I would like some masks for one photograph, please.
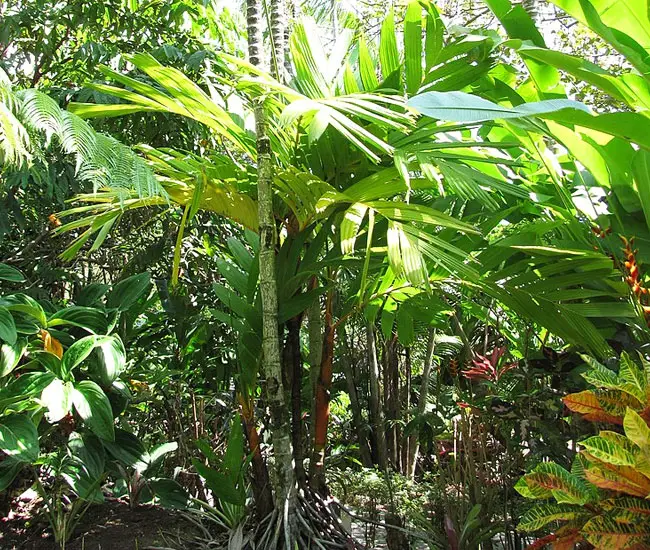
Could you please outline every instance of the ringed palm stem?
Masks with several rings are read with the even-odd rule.
[[[275,499],[276,509],[284,511],[285,518],[292,518],[296,505],[289,418],[282,377],[282,368],[278,324],[278,288],[275,269],[277,234],[273,212],[273,184],[274,165],[264,106],[264,95],[255,100],[254,106],[257,158],[257,182],[260,247],[259,256],[260,274],[259,278],[262,307],[262,370],[265,380],[266,398],[271,414],[271,430],[275,460]],[[247,9],[249,36],[249,56],[252,64],[261,66],[261,5],[259,0],[248,0]],[[284,533],[287,550],[293,547],[292,521],[284,521]]]

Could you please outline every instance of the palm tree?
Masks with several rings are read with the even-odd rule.
[[[276,261],[277,231],[273,209],[273,197],[272,184],[275,172],[271,141],[268,135],[264,97],[255,97],[253,110],[255,120],[257,171],[257,191],[260,245],[259,254],[259,282],[262,310],[262,375],[264,379],[266,401],[271,413],[271,429],[275,461],[275,509],[285,512],[279,516],[282,525],[282,518],[287,518],[283,525],[287,550],[293,547],[295,540],[295,482],[292,461],[291,436],[288,409],[285,399],[278,327],[278,293],[276,275]],[[249,61],[255,67],[262,67],[260,53],[263,48],[261,28],[261,0],[247,0],[247,20],[249,44]],[[281,27],[282,19],[279,0],[272,0],[273,34],[274,43],[271,49],[276,59],[283,50],[284,31]],[[276,60],[274,64],[276,77],[284,66]],[[276,529],[276,539],[281,531]],[[277,540],[273,540],[273,546],[277,546]]]

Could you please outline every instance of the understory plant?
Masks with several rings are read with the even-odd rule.
[[[640,549],[650,546],[650,475],[650,395],[649,391],[650,363],[641,355],[638,364],[627,353],[622,352],[616,372],[589,357],[583,356],[590,368],[582,375],[594,388],[566,396],[563,400],[566,406],[584,419],[599,424],[611,424],[614,428],[601,430],[598,434],[580,441],[580,448],[570,472],[553,462],[543,462],[519,480],[515,488],[526,498],[542,499],[546,502],[529,510],[521,519],[518,528],[524,531],[536,531],[552,525],[560,525],[554,532],[538,539],[532,548],[541,548],[550,543],[554,549],[573,548],[575,544],[584,541],[599,549]]]
[[[104,501],[101,486],[109,474],[108,461],[116,458],[128,464],[144,464],[141,475],[154,470],[164,454],[174,448],[174,444],[158,447],[148,454],[136,436],[123,436],[124,431],[115,428],[115,421],[126,409],[131,394],[123,378],[127,364],[125,347],[117,329],[122,314],[137,302],[150,288],[148,274],[140,274],[126,279],[111,288],[107,285],[91,285],[78,294],[77,303],[57,307],[49,302],[36,300],[22,291],[0,296],[0,437],[0,492],[9,489],[18,473],[26,471],[42,501],[56,541],[62,549],[90,504]],[[21,272],[0,263],[0,279],[11,284],[21,284],[25,280]],[[175,492],[168,480],[164,482],[150,487],[158,492]]]
[[[205,513],[209,519],[228,530],[235,531],[245,520],[247,516],[247,501],[248,493],[247,472],[251,457],[246,457],[244,451],[244,433],[238,413],[231,418],[230,429],[226,448],[223,456],[218,456],[207,441],[200,439],[195,442],[197,447],[203,456],[201,460],[197,459],[192,460],[194,468],[204,481],[205,487],[209,493],[205,500],[194,499],[199,511]]]

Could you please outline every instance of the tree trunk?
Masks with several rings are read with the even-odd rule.
[[[427,346],[417,407],[416,417],[420,418],[425,414],[428,395],[429,385],[433,363],[433,359],[435,336],[435,330],[430,329],[428,337]],[[406,473],[407,477],[414,478],[417,459],[419,451],[419,434],[417,430],[409,436],[408,450],[409,454],[408,456]]]
[[[320,366],[323,348],[323,323],[320,300],[316,299],[310,307],[308,311],[308,333],[309,353],[308,360],[310,367],[310,400],[311,404],[310,417],[310,428],[309,441],[313,441],[315,414],[315,399],[317,382],[320,372]],[[310,283],[309,290],[316,288],[318,282],[315,276]]]
[[[288,27],[287,16],[287,0],[271,0],[270,9],[272,47],[271,54],[271,65],[272,73],[276,79],[282,82],[285,80],[286,36],[285,35]]]
[[[381,397],[379,377],[379,365],[377,355],[375,339],[374,327],[372,323],[368,322],[366,326],[368,360],[369,372],[369,386],[370,392],[369,399],[371,424],[373,429],[377,458],[377,462],[380,470],[386,471],[388,465],[385,432],[385,427]]]
[[[341,363],[345,378],[350,399],[350,406],[352,413],[352,419],[358,442],[361,462],[366,467],[370,469],[373,465],[365,429],[364,429],[360,402],[358,393],[349,344],[348,343],[345,329],[345,325],[341,326],[340,339],[344,347],[344,352],[341,358]]]
[[[403,518],[391,510],[390,510],[385,513],[386,533],[386,539],[388,550],[408,550],[410,546],[407,535],[402,530],[405,526],[405,522]],[[390,529],[391,525],[396,527],[399,529]]]
[[[313,489],[322,495],[326,495],[327,491],[325,477],[324,463],[327,440],[327,433],[330,409],[330,393],[332,381],[335,332],[332,319],[333,297],[332,292],[328,292],[326,299],[325,316],[325,328],[319,376],[317,381],[315,401],[314,439],[313,450],[310,465],[310,482]]]
[[[259,520],[266,518],[273,510],[273,497],[269,480],[268,469],[261,452],[259,437],[256,426],[253,412],[252,403],[248,401],[239,393],[238,400],[240,407],[240,415],[243,422],[244,430],[252,457],[251,461],[253,478],[253,482],[252,486],[257,516]]]
[[[412,380],[412,372],[411,351],[410,347],[405,347],[405,382],[403,386],[401,399],[402,403],[401,409],[405,412],[401,423],[407,427],[411,419],[411,402]],[[403,430],[400,445],[400,453],[401,473],[405,475],[408,468],[408,461],[410,454],[409,448],[410,438],[406,437]]]
[[[272,186],[274,167],[270,140],[267,131],[267,124],[262,97],[255,101],[254,109],[257,144],[257,181],[260,247],[259,256],[260,273],[259,277],[262,308],[262,374],[265,380],[266,402],[270,410],[271,422],[271,436],[275,461],[275,477],[273,481],[275,492],[275,508],[284,512],[285,517],[293,518],[295,505],[294,477],[290,431],[289,410],[286,403],[282,377],[282,367],[278,323],[278,305],[276,272],[275,268],[277,235],[272,202]],[[259,0],[247,0],[247,21],[249,44],[249,58],[252,65],[261,66],[262,33],[261,26],[261,5]],[[291,521],[284,525],[286,539],[292,541]]]
[[[399,418],[400,403],[399,398],[399,369],[398,344],[396,334],[391,339],[386,341],[384,352],[384,399],[386,410],[386,444],[389,461],[396,471],[400,471],[400,466],[399,445],[400,441],[397,421]]]
[[[306,474],[304,468],[303,429],[302,414],[302,391],[303,369],[300,340],[301,316],[297,316],[286,323],[288,331],[286,344],[286,351],[287,363],[284,369],[290,374],[291,402],[291,420],[293,453],[296,476],[299,486],[303,487],[306,481]]]

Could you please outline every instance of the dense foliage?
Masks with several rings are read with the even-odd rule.
[[[13,526],[28,488],[60,548],[79,535],[88,510],[117,503],[175,509],[196,528],[178,536],[177,548],[408,548],[493,549],[643,548],[650,543],[649,392],[650,132],[650,23],[647,3],[554,0],[555,9],[505,0],[486,0],[482,9],[414,0],[396,6],[327,4],[248,0],[242,13],[205,2],[9,2],[0,7],[0,255],[0,499]],[[545,22],[561,37],[547,47]]]

